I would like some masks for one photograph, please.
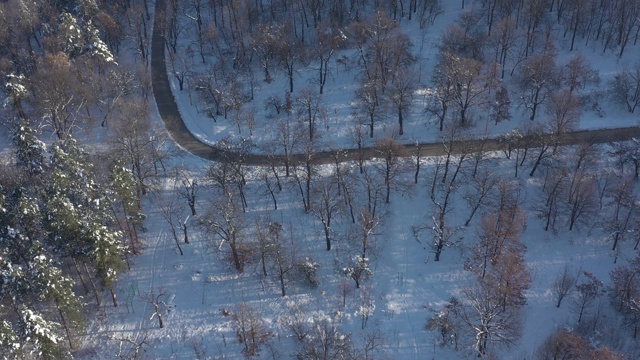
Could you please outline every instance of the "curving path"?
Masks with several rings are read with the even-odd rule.
[[[171,90],[165,62],[164,21],[162,16],[165,12],[166,5],[165,0],[156,0],[155,18],[152,38],[151,61],[152,82],[153,90],[159,113],[170,135],[177,144],[189,152],[202,158],[214,161],[225,161],[239,159],[241,155],[211,146],[202,142],[193,135],[184,124]],[[576,131],[564,134],[558,139],[558,144],[576,144],[585,142],[596,143],[602,143],[628,140],[632,138],[640,137],[640,126],[623,128]],[[312,161],[317,164],[334,163],[336,158],[340,162],[381,157],[380,153],[373,147],[361,149],[345,149],[313,153]],[[465,140],[453,143],[452,148],[467,151],[482,150],[487,151],[503,149],[504,144],[494,139],[485,140]],[[242,159],[245,164],[257,166],[284,165],[286,161],[285,155],[242,154]],[[421,156],[435,156],[447,154],[442,143],[423,143],[421,144],[404,144],[405,154],[415,154],[418,146]],[[303,154],[294,154],[289,156],[289,164],[303,163],[304,159]],[[541,141],[531,138],[522,140],[521,144],[535,144]]]

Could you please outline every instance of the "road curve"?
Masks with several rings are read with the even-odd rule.
[[[171,90],[165,60],[164,17],[166,5],[165,0],[156,0],[155,18],[152,36],[151,63],[152,86],[159,113],[170,135],[176,143],[190,153],[205,159],[217,162],[240,159],[246,164],[257,166],[284,165],[287,160],[284,155],[240,154],[225,150],[203,143],[188,130],[180,114]],[[640,137],[640,127],[635,126],[623,128],[578,131],[562,134],[555,142],[564,145],[583,143],[605,143],[615,141],[622,141]],[[380,151],[373,147],[361,149],[345,149],[317,152],[312,155],[312,162],[318,164],[332,163],[336,161],[351,161],[361,159],[366,160],[381,157]],[[464,140],[451,143],[451,147],[454,151],[488,151],[502,149],[505,144],[495,139]],[[421,156],[436,156],[445,154],[445,148],[442,143],[422,143],[420,144],[405,144],[403,154],[408,155],[415,155],[418,150]],[[522,139],[518,144],[527,144],[532,147],[551,138],[551,135],[546,135],[543,140],[532,137]],[[293,154],[288,157],[288,164],[294,164],[304,162],[305,154]]]

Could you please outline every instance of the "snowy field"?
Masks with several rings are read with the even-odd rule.
[[[197,198],[197,216],[189,216],[186,201],[178,195],[179,186],[170,175],[161,178],[155,191],[143,201],[147,215],[143,254],[131,258],[131,269],[119,277],[116,293],[121,305],[94,307],[96,317],[90,318],[83,349],[76,357],[84,360],[132,356],[138,343],[142,359],[242,359],[244,345],[238,341],[232,313],[243,303],[254,309],[267,327],[270,336],[257,359],[295,359],[297,343],[288,324],[293,317],[305,324],[328,319],[360,349],[373,337],[378,343],[370,355],[372,359],[470,359],[478,357],[468,341],[461,342],[459,351],[439,345],[440,334],[426,329],[426,323],[453,295],[458,296],[462,288],[474,281],[474,276],[463,268],[471,246],[476,240],[480,211],[467,228],[463,226],[471,211],[461,196],[468,192],[473,162],[469,158],[462,168],[460,187],[455,191],[447,223],[460,230],[461,243],[443,250],[441,261],[435,262],[428,235],[417,241],[413,229],[430,223],[434,207],[428,195],[436,163],[442,159],[423,158],[417,185],[413,185],[414,159],[406,158],[407,169],[398,180],[410,189],[405,193],[393,192],[389,206],[379,205],[384,215],[372,238],[370,258],[371,275],[359,288],[342,270],[358,252],[358,245],[348,240],[352,230],[350,217],[344,209],[333,221],[333,250],[326,251],[324,229],[318,218],[304,211],[297,184],[279,168],[284,190],[276,192],[279,210],[275,210],[262,182],[263,169],[250,167],[246,189],[248,207],[242,224],[249,245],[256,247],[257,220],[269,218],[283,225],[283,236],[299,258],[310,258],[318,264],[316,288],[291,279],[287,284],[287,296],[282,296],[274,264],[269,265],[266,277],[259,261],[250,261],[241,274],[229,266],[227,246],[196,224],[205,217],[214,198],[211,187],[201,185]],[[526,259],[533,281],[528,291],[522,338],[510,348],[491,347],[501,359],[531,359],[545,338],[560,328],[577,329],[577,317],[568,299],[557,309],[551,287],[554,280],[568,263],[572,272],[589,271],[609,286],[609,273],[616,266],[636,257],[635,241],[624,241],[613,254],[611,235],[603,230],[603,221],[609,210],[605,204],[588,223],[568,232],[565,222],[558,223],[558,232],[544,231],[544,221],[535,210],[542,182],[540,169],[535,177],[528,177],[532,154],[517,178],[513,176],[514,159],[506,159],[504,153],[490,153],[480,165],[498,177],[515,182],[522,193],[527,222],[521,240],[526,246]],[[179,91],[176,81],[170,75],[175,96],[188,128],[204,142],[213,143],[222,139],[250,137],[257,145],[269,140],[270,112],[262,105],[270,95],[282,96],[287,86],[285,75],[276,71],[273,83],[260,83],[254,102],[246,106],[255,108],[257,120],[253,134],[239,133],[231,119],[217,118],[215,122],[201,111],[196,92]],[[345,69],[331,73],[322,100],[327,115],[321,131],[324,148],[353,147],[347,129],[353,124],[352,107],[356,71]],[[593,346],[606,345],[633,358],[640,358],[640,349],[630,330],[621,326],[621,315],[611,310],[609,295],[601,295],[586,316],[596,330],[588,339]],[[442,1],[446,11],[425,31],[406,21],[400,25],[411,36],[416,54],[423,59],[420,83],[427,87],[435,60],[435,46],[442,30],[460,14],[459,1]],[[425,99],[419,93],[405,122],[405,134],[398,139],[405,142],[438,141],[438,127],[424,112]],[[615,128],[637,125],[637,117],[606,101],[600,114],[587,109],[581,119],[579,129]],[[623,58],[579,45],[576,51],[585,54],[605,84],[615,72],[638,58],[638,47],[631,47]],[[513,119],[495,125],[487,118],[479,117],[472,131],[476,136],[496,136],[522,126],[528,118],[513,96]],[[189,230],[190,244],[181,244],[184,254],[180,256],[162,207],[173,202]],[[168,166],[186,169],[190,177],[203,185],[210,163],[180,150]],[[603,144],[594,172],[617,169]],[[375,129],[379,133],[393,133],[397,120],[391,115]],[[159,296],[164,325],[161,329],[148,295]],[[311,85],[309,72],[300,72],[295,79],[297,90]],[[564,39],[559,39],[559,65],[570,57]],[[335,168],[328,166],[317,169],[318,178],[331,176]],[[356,164],[343,164],[342,170],[360,178]],[[554,159],[562,163],[572,150],[567,148]],[[346,51],[335,55],[333,59],[355,56]],[[370,162],[365,166],[374,171],[382,163]],[[355,203],[364,204],[366,196],[360,192]],[[156,113],[154,123],[162,124]]]
[[[92,322],[86,342],[98,348],[86,358],[103,358],[103,354],[131,348],[131,344],[119,340],[126,338],[144,342],[145,356],[152,359],[193,359],[201,352],[201,358],[221,359],[242,358],[242,345],[237,341],[232,320],[222,313],[245,303],[258,310],[272,333],[271,348],[263,348],[260,358],[295,358],[295,344],[291,332],[282,322],[294,313],[305,321],[315,318],[331,318],[343,334],[351,334],[354,343],[362,344],[367,334],[379,333],[382,340],[374,358],[405,359],[454,359],[475,357],[472,349],[464,346],[457,352],[438,346],[438,333],[426,331],[426,321],[466,284],[473,280],[473,275],[462,268],[468,254],[467,248],[475,239],[474,234],[477,217],[462,233],[464,238],[458,247],[445,249],[440,262],[434,262],[429,244],[417,242],[411,229],[430,220],[431,206],[427,192],[433,167],[427,158],[417,186],[410,196],[395,195],[374,238],[375,250],[371,261],[372,277],[361,285],[369,294],[366,299],[372,312],[363,330],[361,311],[363,290],[355,290],[353,281],[341,273],[339,264],[344,263],[358,248],[344,239],[350,222],[344,212],[336,220],[334,249],[326,252],[321,224],[311,215],[303,212],[299,196],[291,189],[278,194],[279,210],[272,209],[269,199],[260,195],[259,181],[249,181],[247,220],[268,216],[281,223],[302,255],[312,257],[318,264],[319,287],[313,289],[291,283],[286,297],[281,296],[274,268],[270,267],[268,276],[263,276],[259,263],[250,264],[240,275],[224,261],[225,251],[217,251],[218,243],[194,227],[197,217],[189,219],[191,244],[183,244],[184,256],[179,255],[167,224],[159,212],[157,201],[168,201],[151,196],[145,204],[149,216],[146,226],[144,254],[132,259],[132,269],[121,277],[118,283],[119,307],[103,306]],[[589,271],[607,283],[616,257],[619,265],[635,257],[634,242],[623,242],[617,255],[611,252],[611,237],[601,231],[600,217],[593,217],[593,226],[583,226],[569,233],[563,223],[558,234],[543,231],[544,222],[535,216],[531,200],[539,195],[540,179],[520,176],[521,188],[527,200],[523,210],[529,215],[521,241],[527,246],[526,259],[534,280],[527,294],[526,316],[522,340],[510,349],[497,351],[501,359],[528,359],[548,335],[559,328],[575,328],[577,316],[572,310],[568,299],[557,309],[551,289],[553,281],[568,263],[574,271]],[[595,344],[613,344],[632,358],[640,355],[628,330],[619,330],[620,315],[594,307],[588,315],[598,319],[602,333],[593,334]],[[144,299],[145,293],[165,291],[163,298],[168,308],[164,316],[165,327],[160,329],[149,302]],[[457,191],[450,222],[459,227],[469,214],[469,208],[459,199],[465,187]],[[487,159],[485,166],[510,177],[512,162],[495,153],[496,159]],[[194,170],[206,167],[200,160],[187,154],[173,160]],[[198,214],[204,214],[210,199],[205,191],[198,195]],[[173,186],[168,180],[158,193],[166,197],[175,196]],[[339,289],[342,283],[348,284],[345,306]],[[607,295],[599,298],[605,308],[609,301]],[[412,175],[406,174],[404,181],[412,182]]]
[[[173,92],[186,124],[192,133],[205,143],[214,144],[223,138],[235,140],[248,139],[257,145],[257,151],[261,151],[261,145],[270,140],[273,135],[273,109],[265,103],[267,99],[274,96],[283,98],[288,90],[287,74],[273,66],[273,82],[265,83],[258,71],[254,100],[243,105],[243,113],[253,113],[255,118],[255,128],[251,133],[244,124],[240,133],[233,115],[211,117],[206,114],[200,101],[198,92],[189,88],[189,76],[186,77],[184,89],[180,92],[178,82],[168,69]],[[401,19],[400,27],[411,39],[419,68],[418,87],[411,107],[404,121],[404,135],[395,137],[402,142],[437,142],[439,138],[437,121],[425,111],[427,93],[431,90],[432,76],[441,35],[448,26],[456,21],[461,12],[459,1],[442,1],[443,13],[436,18],[433,25],[420,29],[417,22]],[[638,48],[634,46],[629,48],[621,59],[612,51],[603,52],[600,46],[585,46],[582,41],[577,41],[573,52],[568,51],[570,37],[556,39],[557,49],[557,66],[564,66],[571,57],[578,54],[584,55],[592,68],[599,72],[600,84],[588,86],[581,94],[597,93],[600,98],[598,111],[586,108],[576,129],[595,129],[633,126],[638,124],[638,117],[608,100],[608,84],[616,73],[625,67],[630,66],[638,59]],[[332,57],[333,66],[319,104],[324,111],[318,130],[322,138],[318,141],[323,149],[356,147],[349,135],[349,130],[357,121],[354,115],[355,92],[357,88],[357,77],[361,69],[355,65],[359,56],[357,50],[339,50]],[[514,64],[508,64],[508,70],[503,82],[510,89],[511,111],[512,119],[495,124],[486,112],[476,113],[475,126],[469,129],[470,135],[477,137],[485,136],[492,137],[520,128],[527,123],[529,114],[518,97],[519,93],[509,73]],[[312,63],[297,70],[294,79],[295,86],[291,98],[295,98],[302,89],[310,89],[317,92],[317,82],[318,64]],[[391,135],[397,132],[397,117],[393,111],[387,111],[376,125],[377,134]],[[195,74],[211,71],[193,56],[189,72],[194,79]],[[470,10],[475,4],[468,4],[466,10]]]

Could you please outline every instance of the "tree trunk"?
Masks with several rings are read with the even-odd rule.
[[[533,176],[537,168],[541,162],[544,157],[544,155],[548,149],[548,147],[547,146],[543,146],[541,149],[537,159],[529,175],[531,177]]]
[[[186,223],[186,219],[185,222],[181,223],[181,225],[183,232],[184,238],[184,242],[185,244],[189,244],[190,242],[189,243],[188,233],[188,229]]]
[[[243,266],[241,261],[240,258],[236,244],[235,243],[230,243],[231,247],[234,264],[235,267],[238,272],[243,272]]]
[[[323,222],[326,241],[327,252],[331,250],[331,241],[330,228],[327,224]]]
[[[83,263],[83,266],[88,275],[88,278],[94,292],[95,298],[98,306],[102,305],[101,304],[101,301],[99,293],[92,276],[91,275],[86,264],[87,263]]]
[[[370,129],[370,138],[373,138],[374,136],[374,115],[372,114],[370,114],[370,121],[369,125]]]
[[[108,289],[110,290],[111,295],[114,306],[114,307],[118,307],[117,296],[116,298],[116,293],[115,293],[113,288]]]
[[[81,272],[78,266],[76,259],[72,259],[73,262],[79,278],[85,292],[85,296],[87,293],[88,295],[90,291],[84,280]]]
[[[180,245],[180,240],[179,242],[178,237],[175,228],[173,224],[170,224],[171,229],[174,240],[181,256],[185,254],[184,253]]]
[[[75,350],[75,347],[73,343],[71,332],[61,309],[60,308],[59,304],[56,300],[56,305],[61,321],[61,323],[64,329],[67,336],[68,342],[71,350]]]
[[[278,261],[279,269],[279,277],[281,288],[281,293],[283,297],[286,296],[285,285],[284,278],[285,272],[282,266],[281,260]]]

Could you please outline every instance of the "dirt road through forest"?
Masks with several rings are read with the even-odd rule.
[[[226,151],[204,143],[199,140],[189,131],[181,117],[170,87],[168,75],[166,71],[164,29],[165,0],[156,0],[155,18],[152,38],[151,65],[153,91],[159,113],[169,133],[175,142],[187,151],[202,158],[214,161],[238,160],[240,154]],[[640,126],[622,128],[576,131],[563,134],[553,141],[563,145],[576,144],[585,142],[598,143],[605,143],[615,141],[622,141],[640,137]],[[316,164],[334,163],[336,158],[341,162],[362,159],[366,160],[381,157],[380,151],[372,147],[361,149],[345,149],[317,152],[312,155],[312,162]],[[453,152],[467,152],[501,150],[506,144],[493,139],[467,140],[452,142]],[[415,155],[418,146],[420,150],[420,156],[431,156],[446,155],[445,148],[442,143],[422,143],[420,144],[404,144],[405,149],[402,153],[406,156]],[[284,155],[242,154],[243,162],[248,165],[260,166],[281,165],[285,163],[286,159]],[[549,142],[553,135],[546,135],[542,138],[531,137],[522,139],[516,146],[524,146],[535,147],[543,142]],[[294,154],[289,156],[289,165],[304,162],[305,154]]]

